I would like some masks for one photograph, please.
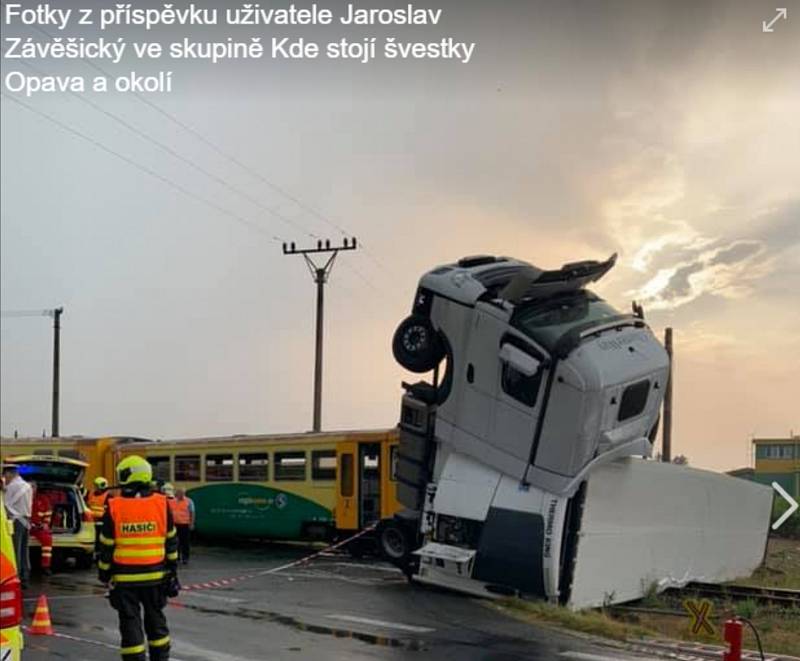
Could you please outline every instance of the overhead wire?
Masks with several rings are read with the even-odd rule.
[[[229,210],[181,185],[173,180],[121,153],[60,120],[11,95],[2,92],[2,97],[26,109],[30,112],[46,120],[70,134],[80,138],[107,153],[123,161],[174,189],[189,198],[204,204],[239,223],[267,236],[272,240],[279,243],[284,243],[286,239],[267,231],[259,225],[235,212]]]
[[[209,171],[162,142],[150,136],[118,115],[106,109],[83,95],[71,90],[66,91],[95,110],[117,122],[131,132],[159,148],[180,161],[229,190],[241,196],[260,208],[266,211],[291,227],[298,229],[310,237],[315,239],[320,238],[297,223],[265,205],[256,198],[234,186],[224,179]],[[23,59],[21,63],[40,75],[48,75],[43,71]]]
[[[314,217],[334,228],[344,236],[349,236],[348,232],[342,227],[280,186],[269,180],[260,173],[220,147],[201,133],[138,92],[131,92],[137,99],[187,132],[216,153],[257,179]],[[311,238],[318,239],[317,235],[303,227],[295,220],[289,218],[262,203],[256,198],[234,186],[158,140],[148,135],[125,120],[70,89],[70,93],[100,112],[118,122],[128,129],[226,188],[243,197],[289,225],[299,230]],[[344,266],[371,288],[377,290],[371,280],[349,262],[345,262]],[[378,268],[387,269],[368,249],[363,240],[359,240],[361,250]],[[111,73],[89,59],[79,58],[86,64],[108,78],[113,77]],[[36,24],[29,26],[52,40],[52,35],[40,26]],[[23,64],[43,75],[35,66],[23,60]]]

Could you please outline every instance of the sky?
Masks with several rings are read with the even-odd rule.
[[[472,61],[277,61],[100,63],[112,73],[174,71],[174,91],[159,95],[43,93],[29,97],[3,89],[0,295],[4,312],[62,307],[61,435],[119,434],[161,438],[309,430],[311,423],[315,289],[302,258],[281,255],[282,240],[310,246],[320,239],[358,236],[360,250],[339,255],[326,292],[323,428],[390,428],[398,419],[403,371],[390,356],[391,333],[409,311],[417,280],[426,270],[470,254],[506,254],[545,267],[620,253],[618,265],[595,289],[620,309],[640,300],[655,334],[670,325],[676,334],[674,448],[694,465],[720,470],[748,465],[751,436],[783,436],[800,431],[797,377],[800,367],[800,3],[793,0],[770,34],[761,29],[776,13],[768,2],[417,2],[415,6],[443,9],[440,25],[413,27],[244,29],[236,35],[285,35],[320,40],[374,36],[429,41],[449,37],[477,44]],[[0,425],[3,434],[37,435],[50,428],[52,322],[48,317],[2,318]],[[33,63],[40,73],[97,75],[87,63],[44,60]],[[176,28],[120,31],[125,38],[172,40],[186,35]],[[44,38],[35,28],[4,25],[4,35]],[[231,29],[205,28],[192,32],[197,39],[224,39]],[[2,75],[33,69],[4,58]],[[64,2],[69,7],[111,4]],[[342,11],[343,2],[321,5]]]

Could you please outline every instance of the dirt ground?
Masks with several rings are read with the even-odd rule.
[[[693,634],[690,628],[691,620],[678,595],[654,594],[630,606],[632,610],[619,609],[597,610],[575,613],[539,602],[509,601],[499,607],[523,619],[615,639],[638,639],[644,637],[663,637],[719,645],[723,645],[722,630],[724,621],[733,615],[739,615],[752,621],[758,631],[766,652],[797,655],[800,650],[800,609],[789,610],[763,606],[752,601],[714,602],[710,618],[715,633]],[[769,544],[765,564],[749,578],[740,580],[737,584],[800,590],[800,540],[772,539]],[[755,638],[750,630],[745,627],[745,648],[757,649]]]

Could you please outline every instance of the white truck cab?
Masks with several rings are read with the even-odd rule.
[[[640,314],[623,314],[585,287],[612,269],[617,255],[605,261],[579,261],[549,272],[512,258],[476,256],[433,269],[421,277],[410,316],[400,323],[393,340],[393,355],[402,366],[416,373],[433,372],[433,383],[404,384],[397,469],[398,499],[408,510],[394,521],[409,534],[414,552],[404,559],[406,570],[414,579],[477,594],[524,593],[580,607],[636,598],[655,584],[663,588],[690,580],[698,559],[663,552],[664,536],[652,535],[660,547],[649,554],[640,529],[625,522],[641,522],[640,509],[668,530],[674,543],[703,552],[722,540],[732,541],[725,527],[735,506],[751,515],[744,524],[737,523],[738,560],[703,567],[703,580],[750,571],[760,563],[766,540],[772,496],[761,487],[714,474],[644,460],[650,456],[669,373],[669,357]],[[680,512],[658,506],[661,499],[690,494],[705,505],[702,511]],[[595,570],[616,559],[606,557],[613,548],[624,554],[634,537],[637,545],[619,572]],[[619,534],[608,547],[610,523]]]

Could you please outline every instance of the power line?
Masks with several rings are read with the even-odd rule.
[[[243,197],[255,205],[274,216],[289,226],[299,230],[311,237],[317,239],[316,235],[306,230],[294,221],[284,216],[273,209],[265,205],[258,199],[232,185],[224,179],[209,171],[165,144],[147,134],[116,114],[102,107],[86,97],[71,90],[67,90],[70,94],[94,109],[117,122],[133,133],[164,151],[222,186]],[[23,60],[23,64],[40,75],[47,75],[44,71]]]
[[[86,141],[107,153],[114,156],[174,189],[193,200],[198,201],[244,225],[262,234],[279,243],[283,243],[284,239],[265,230],[259,225],[195,193],[167,177],[119,152],[52,116],[6,93],[2,93],[2,97],[15,103],[50,122],[65,131]]]
[[[260,181],[304,210],[335,229],[345,236],[350,234],[342,227],[280,186],[269,180],[256,170],[224,150],[215,143],[169,112],[137,92],[132,92],[133,96],[193,136],[218,154]],[[284,216],[247,193],[239,189],[178,153],[168,146],[149,136],[109,111],[74,92],[69,92],[102,113],[110,117],[141,137],[155,145],[234,192],[244,197],[276,217],[311,237],[317,239],[317,235],[302,227],[295,221]],[[361,250],[374,264],[384,271],[389,270],[377,258],[362,241]],[[347,262],[344,266],[372,289],[377,289],[371,281],[360,271]],[[81,57],[83,62],[108,78],[113,78],[112,74],[91,60]],[[31,25],[32,28],[51,39],[55,37],[38,25]],[[24,61],[23,64],[36,71],[36,67]],[[232,214],[247,223],[252,222]],[[223,209],[211,203],[218,211]],[[272,239],[283,241],[279,236]],[[224,211],[228,216],[233,213]],[[8,3],[2,2],[3,7]]]
[[[0,311],[0,317],[9,318],[29,317],[54,316],[54,310],[50,309],[44,310],[14,310]]]
[[[249,174],[314,217],[338,231],[343,237],[351,234],[338,224],[282,187],[266,178],[257,170],[227,152],[201,133],[171,113],[138,92],[131,93],[141,102],[160,114],[194,137],[213,151]],[[371,252],[362,241],[360,250],[379,267],[385,270],[386,268]],[[92,60],[82,59],[83,62],[105,76],[111,78],[113,75]],[[51,38],[50,34],[39,26],[33,25],[35,29]],[[316,239],[317,235],[302,230]]]

